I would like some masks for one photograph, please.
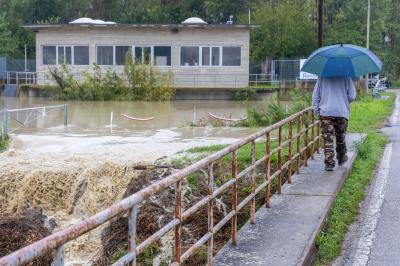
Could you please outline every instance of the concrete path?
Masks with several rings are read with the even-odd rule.
[[[390,120],[390,124],[382,130],[389,136],[390,142],[386,147],[379,167],[375,175],[375,179],[368,190],[367,196],[361,207],[360,216],[357,222],[352,225],[347,235],[343,249],[342,256],[338,258],[334,265],[362,265],[381,266],[400,265],[400,180],[399,176],[400,170],[400,123],[398,116],[400,109],[400,92],[396,92],[398,96],[396,102],[395,109]]]
[[[362,139],[360,134],[350,134],[347,139],[350,150],[349,155],[350,161],[344,166],[338,167],[332,172],[323,171],[323,157],[322,153],[316,156],[314,160],[310,161],[308,167],[302,169],[301,174],[293,176],[293,181],[291,185],[285,184],[281,195],[274,195],[271,199],[271,208],[267,209],[263,207],[256,212],[254,225],[247,223],[238,233],[238,245],[234,246],[229,243],[220,251],[215,258],[214,265],[224,266],[229,265],[296,265],[310,259],[308,251],[314,247],[316,235],[333,201],[335,193],[341,186],[356,156],[352,148],[352,142]]]

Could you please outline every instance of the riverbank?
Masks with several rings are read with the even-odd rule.
[[[365,190],[372,179],[374,171],[380,160],[384,147],[387,142],[387,137],[383,134],[376,131],[382,127],[391,113],[394,105],[395,95],[391,93],[385,95],[390,97],[386,99],[374,100],[369,97],[364,96],[352,105],[351,110],[351,116],[349,122],[349,132],[361,132],[367,134],[366,140],[356,146],[358,154],[351,173],[346,180],[342,189],[338,194],[328,217],[326,220],[322,230],[317,237],[317,242],[318,256],[315,265],[326,265],[330,264],[340,255],[344,239],[349,227],[357,218],[361,201],[365,198]]]

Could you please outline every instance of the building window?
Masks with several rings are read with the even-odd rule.
[[[212,47],[212,54],[211,58],[212,66],[220,66],[220,47]]]
[[[113,47],[114,46],[97,46],[97,59],[96,61],[98,65],[112,65],[114,64]]]
[[[141,63],[146,64],[150,64],[151,60],[151,47],[147,46],[145,47],[135,46],[135,62],[140,64]]]
[[[180,58],[181,56],[181,66],[199,66],[199,47],[197,46],[188,46],[184,47],[181,47]]]
[[[89,47],[87,46],[74,46],[74,65],[89,65]]]
[[[129,46],[115,46],[115,56],[116,60],[115,60],[116,65],[125,65],[127,55],[128,55],[131,50],[131,47]]]
[[[210,49],[212,48],[208,47],[202,47],[202,66],[210,66],[210,55],[211,57]]]
[[[56,63],[56,46],[43,46],[43,64],[46,65],[55,65]]]
[[[222,61],[223,66],[240,66],[241,64],[241,48],[239,47],[223,47],[223,63]]]
[[[171,66],[171,47],[169,46],[154,46],[153,48],[154,56],[153,54],[154,61],[154,65],[159,66]]]
[[[58,46],[58,64],[64,64],[71,65],[72,63],[72,47],[70,46]]]

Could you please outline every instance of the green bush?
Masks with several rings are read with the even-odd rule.
[[[3,138],[0,134],[0,152],[2,152],[6,150],[7,150],[9,143],[9,139],[7,138]]]
[[[252,88],[248,88],[244,90],[240,90],[236,91],[234,95],[233,96],[233,100],[239,101],[250,100],[254,99],[256,95],[256,91]]]
[[[268,105],[266,113],[268,120],[270,124],[273,124],[282,120],[289,116],[291,114],[289,114],[287,109],[278,98],[279,97],[274,96],[273,99]]]
[[[103,71],[98,65],[94,64],[91,72],[87,71],[81,72],[82,77],[81,81],[76,80],[70,69],[65,64],[58,68],[49,68],[50,77],[53,79],[60,91],[59,97],[63,99],[82,100],[135,100],[158,101],[166,101],[172,99],[175,92],[172,83],[172,73],[162,73],[152,66],[139,64],[132,62],[131,56],[128,54],[123,74],[117,74],[113,69],[109,68]]]

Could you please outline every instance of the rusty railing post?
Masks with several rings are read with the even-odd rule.
[[[282,126],[280,126],[278,130],[278,169],[279,173],[278,178],[278,193],[281,194],[282,184],[282,175],[283,177],[282,168]]]
[[[237,210],[237,152],[236,150],[232,152],[232,178],[235,179],[235,183],[232,186],[232,210],[236,212]],[[232,218],[231,221],[231,229],[232,227],[231,234],[232,244],[235,245],[237,244],[237,213],[235,213]]]
[[[310,153],[311,159],[314,159],[315,141],[315,116],[313,111],[311,111],[311,125],[312,123],[311,132],[311,149]]]
[[[304,121],[305,130],[304,139],[304,144],[305,148],[304,153],[304,166],[307,167],[308,165],[308,111],[306,111],[304,117],[305,118]]]
[[[270,176],[270,160],[271,162],[270,155],[270,132],[267,132],[266,135],[266,156],[267,156],[265,164],[265,172],[266,170],[265,177],[266,181],[269,182]],[[267,184],[266,188],[266,192],[265,198],[266,196],[265,204],[268,209],[270,206],[270,184]]]
[[[289,123],[289,135],[288,152],[288,160],[289,162],[287,170],[288,172],[288,182],[289,184],[292,183],[292,151],[293,133],[293,124],[291,120]]]
[[[174,256],[174,261],[175,265],[180,265],[181,251],[181,238],[182,222],[181,217],[182,219],[182,207],[181,205],[182,201],[181,197],[182,181],[180,180],[175,183],[175,219],[177,219],[180,221],[178,225],[175,226],[175,235]]]
[[[255,194],[256,184],[255,178],[256,172],[255,166],[256,158],[256,146],[255,141],[254,139],[251,143],[251,163],[254,168],[251,172],[251,193]],[[250,223],[253,224],[254,224],[255,206],[256,208],[255,195],[254,196],[250,203]]]
[[[213,201],[212,196],[214,189],[214,178],[213,167],[213,163],[210,163],[208,167],[208,197],[210,197],[210,201],[208,203],[208,232],[212,233],[213,227],[214,226],[213,211],[214,199]],[[213,243],[214,239],[213,238],[213,233],[208,241],[208,247],[207,264],[208,266],[212,266],[213,262]]]
[[[128,226],[129,230],[128,239],[128,250],[134,257],[133,261],[128,264],[130,266],[136,266],[136,226],[138,210],[136,205],[130,209],[128,215]]]
[[[64,266],[64,259],[63,257],[64,245],[59,246],[56,250],[56,253],[54,261],[54,265],[57,266]]]
[[[301,125],[302,123],[301,116],[300,114],[297,118],[297,138],[296,149],[297,157],[296,170],[297,174],[300,174],[301,156],[300,150],[301,142]]]

